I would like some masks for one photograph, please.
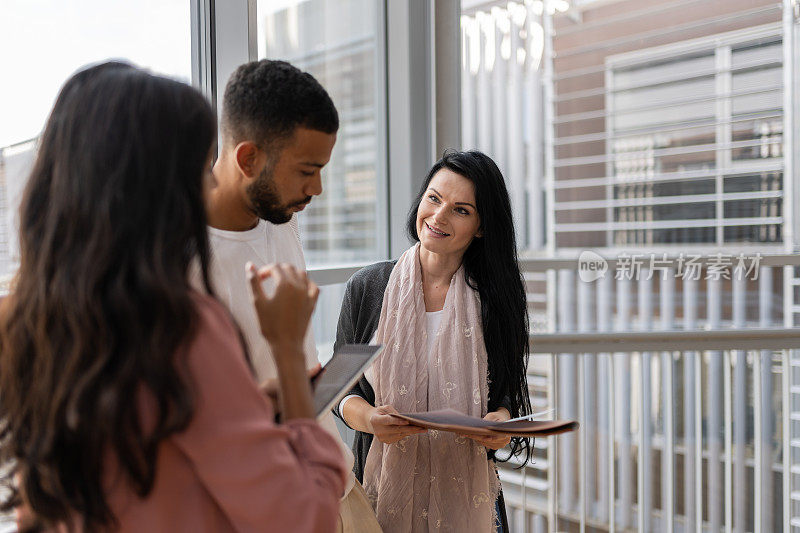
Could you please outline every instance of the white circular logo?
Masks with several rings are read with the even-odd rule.
[[[595,281],[604,276],[608,268],[608,263],[604,258],[595,252],[590,250],[583,250],[579,256],[578,261],[578,271],[579,277],[582,281],[587,283]]]

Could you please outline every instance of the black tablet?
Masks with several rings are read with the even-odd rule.
[[[342,346],[336,351],[317,377],[313,382],[315,411],[318,417],[326,413],[347,394],[373,361],[384,350],[382,345],[351,344]]]

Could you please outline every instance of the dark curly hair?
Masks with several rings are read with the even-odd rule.
[[[408,214],[406,231],[412,241],[419,241],[416,226],[417,210],[430,182],[439,170],[446,168],[466,178],[474,184],[476,207],[480,218],[482,237],[473,239],[462,259],[468,284],[479,293],[484,338],[488,359],[489,383],[488,411],[493,411],[504,405],[508,406],[512,418],[532,413],[527,382],[527,367],[529,356],[529,328],[525,287],[519,265],[511,205],[503,175],[492,159],[479,151],[460,151],[448,150],[433,166],[426,177]],[[533,444],[526,438],[513,438],[511,444],[511,455],[525,455],[523,465],[529,460]]]
[[[245,140],[253,141],[265,150],[279,149],[282,142],[290,137],[298,126],[330,134],[337,133],[339,126],[338,113],[329,95],[312,75],[301,71],[287,62],[265,59],[240,65],[232,75],[225,88],[222,115],[223,142],[235,144]]]
[[[11,294],[0,307],[0,460],[11,467],[2,471],[2,481],[11,491],[2,504],[6,510],[25,501],[38,521],[49,527],[55,523],[80,524],[87,531],[110,528],[116,522],[104,490],[105,461],[112,456],[135,493],[144,498],[154,486],[158,445],[170,435],[186,428],[194,413],[194,395],[184,375],[184,353],[197,327],[196,307],[188,277],[190,266],[198,267],[206,290],[211,291],[207,272],[209,255],[203,194],[204,169],[216,135],[216,118],[204,97],[190,86],[112,61],[77,72],[63,86],[47,122],[20,209],[21,264]],[[152,427],[142,428],[137,397],[145,391],[152,395],[156,411]]]

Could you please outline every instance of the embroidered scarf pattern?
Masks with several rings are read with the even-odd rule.
[[[392,405],[400,412],[419,412],[449,408],[477,417],[486,416],[488,400],[488,365],[483,336],[478,293],[466,284],[463,266],[454,274],[447,293],[440,327],[429,355],[426,344],[426,321],[418,243],[402,255],[392,272],[385,292],[376,337],[377,342],[386,345],[384,353],[376,360],[372,369],[376,405]],[[366,460],[364,484],[385,533],[401,533],[434,531],[465,532],[487,532],[493,529],[496,499],[499,486],[493,463],[487,460],[486,449],[472,440],[452,433],[431,430],[426,433],[409,436],[391,445],[384,445],[374,438]]]

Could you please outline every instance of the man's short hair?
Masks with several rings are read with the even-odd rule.
[[[244,64],[238,67],[232,75],[226,86],[223,104],[222,125],[225,142],[237,144],[243,141],[253,141],[267,151],[277,148],[293,134],[296,128],[301,127],[330,134],[337,133],[339,125],[338,113],[329,95],[313,76],[296,68],[287,62],[265,59]]]

